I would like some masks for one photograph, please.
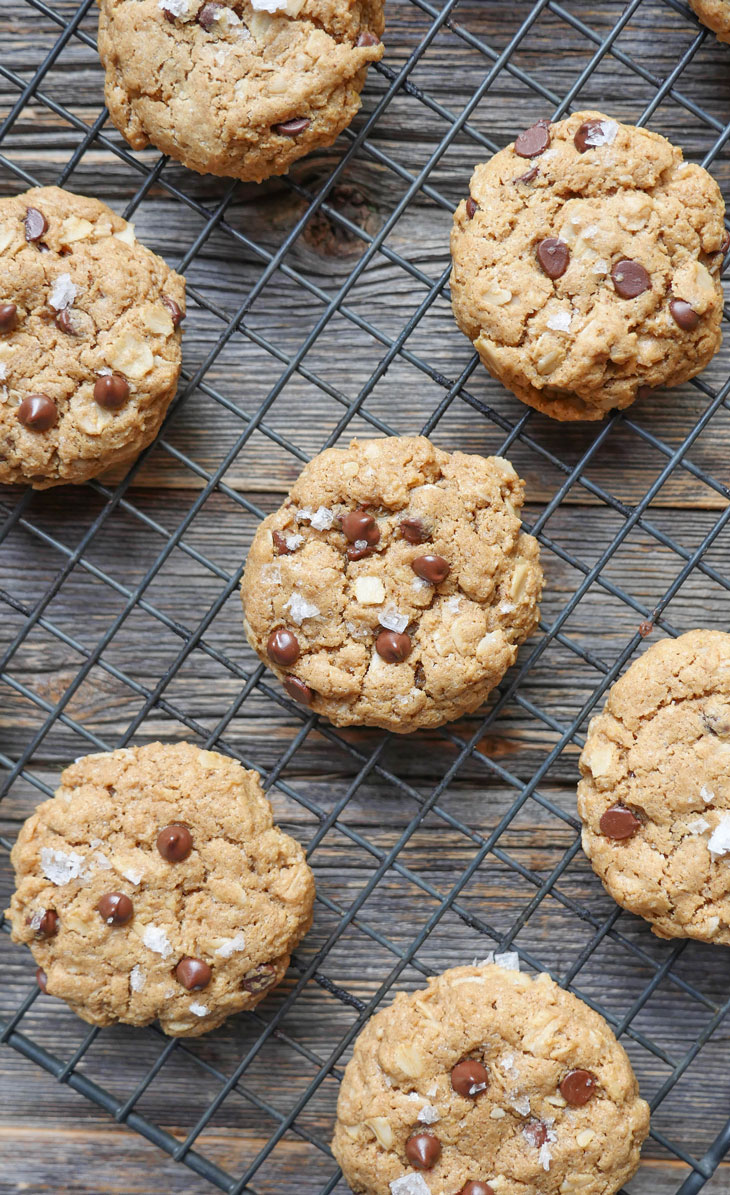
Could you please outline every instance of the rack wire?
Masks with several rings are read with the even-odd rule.
[[[319,884],[315,928],[296,953],[290,979],[256,1010],[195,1043],[165,1039],[157,1030],[89,1029],[35,988],[28,954],[0,939],[14,982],[0,993],[0,1041],[228,1195],[346,1190],[328,1146],[337,1088],[350,1045],[368,1016],[396,990],[489,949],[517,949],[524,968],[544,969],[605,1015],[628,1049],[654,1114],[645,1191],[693,1195],[709,1183],[730,1146],[724,1054],[729,1007],[723,951],[653,939],[646,926],[613,906],[582,858],[574,805],[575,761],[588,717],[647,635],[727,623],[730,571],[725,530],[730,514],[724,467],[730,393],[728,353],[665,404],[640,406],[590,429],[558,429],[502,392],[483,372],[449,320],[447,242],[421,253],[417,221],[445,230],[473,164],[500,147],[532,118],[594,106],[670,132],[730,190],[730,94],[726,52],[676,0],[589,3],[523,0],[509,13],[490,0],[390,0],[387,57],[369,76],[363,112],[335,146],[254,195],[285,204],[281,225],[241,220],[237,205],[255,192],[230,181],[201,180],[151,152],[134,154],[112,129],[100,99],[92,0],[11,0],[0,65],[7,111],[0,125],[0,188],[10,194],[41,181],[128,198],[123,215],[150,224],[152,241],[187,278],[190,311],[183,382],[159,438],[118,484],[101,482],[45,495],[2,490],[1,766],[5,772],[1,880],[9,896],[11,834],[36,800],[52,793],[60,763],[74,755],[156,737],[188,737],[260,769],[280,819],[304,840]],[[400,742],[380,732],[338,731],[291,702],[241,641],[236,593],[242,571],[218,545],[216,529],[239,525],[235,563],[281,487],[313,453],[351,433],[419,432],[510,456],[544,494],[527,512],[527,528],[540,539],[548,583],[540,628],[487,708],[428,739]],[[386,269],[400,300],[386,311],[373,297],[372,270]],[[189,432],[206,416],[222,434],[201,453]],[[90,71],[95,110],[67,100],[69,78],[83,86]],[[271,287],[283,287],[296,329],[277,325]],[[261,402],[234,372],[238,359],[261,371]],[[205,261],[232,258],[231,284],[216,288]],[[635,476],[617,493],[616,455],[636,462]],[[137,655],[150,636],[166,645],[147,670]],[[332,342],[361,346],[332,369]],[[422,157],[404,152],[410,126],[420,131]],[[445,86],[438,60],[457,68],[460,81]],[[404,378],[420,399],[398,407]],[[29,14],[38,26],[29,43],[19,34]],[[323,236],[333,256],[323,264],[315,251]],[[689,494],[690,519],[675,513]],[[462,73],[475,87],[459,94]]]

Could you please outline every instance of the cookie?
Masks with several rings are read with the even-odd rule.
[[[42,990],[64,999],[83,1020],[102,1026],[119,1021],[140,1026],[158,1020],[165,1033],[175,1036],[197,1036],[221,1024],[230,1014],[253,1008],[284,977],[291,951],[311,925],[314,885],[300,845],[273,825],[271,807],[260,787],[258,776],[228,757],[184,743],[156,744],[82,757],[64,771],[55,797],[42,803],[23,826],[11,854],[17,885],[8,912],[14,941],[28,944],[38,965]]]
[[[185,310],[185,281],[135,239],[134,228],[99,201],[51,187],[33,189],[17,197],[0,199],[0,482],[29,484],[38,489],[70,482],[82,482],[115,465],[135,458],[156,436],[177,385],[181,361],[181,323]]]
[[[358,111],[368,64],[382,58],[383,0],[235,0],[231,4],[199,0],[100,0],[98,49],[106,71],[105,97],[112,121],[135,150],[151,144],[195,171],[255,181],[285,173],[294,161],[316,148],[331,145]]]
[[[597,112],[580,112],[558,123],[538,122],[472,174],[470,197],[457,208],[451,239],[453,262],[451,289],[454,314],[459,327],[472,340],[485,367],[525,403],[558,420],[597,420],[613,408],[624,408],[655,387],[682,383],[703,370],[721,345],[722,292],[720,273],[725,236],[723,199],[716,183],[702,167],[683,161],[682,152],[656,133],[619,123]]]
[[[714,32],[720,41],[730,43],[730,0],[690,0],[691,6],[701,21]]]
[[[494,964],[458,967],[430,980],[427,989],[398,995],[391,1006],[373,1016],[358,1037],[340,1089],[333,1151],[353,1191],[367,1195],[554,1195],[612,1195],[634,1174],[649,1126],[649,1107],[640,1097],[628,1057],[602,1017],[541,973],[536,979]]]
[[[524,497],[524,486],[507,460],[441,451],[421,436],[352,442],[348,449],[328,449],[306,465],[283,506],[260,524],[249,553],[242,584],[245,630],[251,646],[283,682],[288,694],[338,725],[365,724],[403,733],[441,725],[477,708],[515,660],[518,646],[536,626],[542,581],[537,541],[521,532],[520,511]]]
[[[580,761],[582,777],[578,790],[578,809],[583,822],[583,847],[604,886],[621,906],[647,919],[660,938],[686,937],[730,946],[730,634],[696,629],[677,638],[660,641],[649,649],[611,688],[603,713],[592,719]]]

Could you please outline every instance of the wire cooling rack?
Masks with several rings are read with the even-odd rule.
[[[189,281],[182,387],[159,439],[121,480],[42,494],[2,491],[0,789],[0,897],[11,893],[8,851],[20,820],[55,786],[62,763],[78,754],[161,737],[188,739],[229,752],[262,772],[279,820],[305,843],[319,885],[315,927],[296,953],[288,981],[254,1012],[195,1042],[167,1040],[155,1030],[90,1029],[35,987],[30,956],[1,935],[0,1070],[14,1083],[10,1125],[33,1114],[20,1055],[224,1192],[328,1192],[346,1187],[328,1149],[337,1090],[350,1045],[367,1017],[395,990],[494,948],[519,950],[523,968],[545,969],[606,1016],[628,1049],[653,1112],[653,1128],[632,1193],[720,1193],[718,1167],[730,1144],[727,953],[692,943],[661,943],[606,896],[581,855],[574,801],[576,759],[588,716],[645,637],[728,623],[727,462],[730,357],[725,349],[700,380],[593,427],[561,427],[526,409],[487,377],[451,321],[448,304],[448,228],[473,166],[537,118],[592,106],[668,134],[712,171],[730,197],[730,56],[680,2],[589,3],[389,0],[388,53],[368,79],[362,113],[334,149],[298,163],[289,177],[258,188],[197,177],[150,151],[131,153],[103,111],[92,3],[4,0],[0,49],[0,189],[6,194],[51,181],[110,200]],[[431,735],[402,741],[372,730],[337,731],[290,702],[243,642],[237,593],[245,551],[255,528],[312,453],[349,435],[418,431],[447,446],[507,454],[528,480],[527,526],[541,541],[547,578],[542,623],[487,710]],[[19,1187],[42,1189],[30,1148],[9,1165]],[[93,1137],[99,1114],[78,1100],[72,1105]]]

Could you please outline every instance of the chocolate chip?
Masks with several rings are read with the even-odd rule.
[[[178,963],[175,972],[178,980],[187,990],[195,991],[204,989],[209,983],[212,977],[211,967],[205,961],[186,956]]]
[[[636,297],[651,288],[651,279],[645,268],[638,262],[628,259],[622,259],[613,266],[611,274],[616,292],[620,297],[628,299]]]
[[[624,806],[617,804],[606,810],[600,818],[600,829],[603,834],[612,839],[621,840],[632,837],[642,825],[639,820],[629,809]]]
[[[101,917],[108,925],[117,927],[125,925],[131,920],[134,910],[132,900],[123,893],[113,892],[102,896],[96,907]]]
[[[58,915],[54,910],[50,909],[44,911],[43,915],[34,930],[36,939],[39,940],[46,940],[55,936],[58,930]]]
[[[466,215],[469,220],[471,220],[479,209],[475,200],[470,195],[466,201]]]
[[[363,541],[362,540],[360,546],[356,546],[355,544],[349,546],[346,552],[347,558],[352,561],[358,561],[372,554],[372,548]]]
[[[494,1195],[493,1188],[487,1183],[480,1181],[468,1180],[460,1190],[459,1195]]]
[[[193,844],[192,836],[188,828],[179,824],[170,824],[162,829],[159,833],[156,840],[156,847],[161,856],[169,862],[176,863],[184,861],[190,854]]]
[[[43,993],[47,993],[47,976],[45,971],[40,967],[38,967],[35,974],[36,982],[38,987]]]
[[[286,136],[295,136],[307,129],[312,122],[309,118],[302,117],[275,124],[272,127],[273,131]]]
[[[197,21],[205,31],[209,31],[221,11],[226,6],[213,0],[212,2],[204,4],[197,16]]]
[[[522,183],[523,184],[529,184],[539,175],[539,168],[535,165],[523,174],[517,177],[513,181],[514,185]]]
[[[548,1128],[542,1121],[536,1120],[532,1120],[527,1122],[523,1130],[523,1134],[528,1141],[534,1148],[539,1149],[548,1141]]]
[[[95,382],[93,396],[98,405],[104,409],[115,410],[123,406],[129,397],[130,389],[127,381],[119,372],[100,376]]]
[[[352,543],[359,541],[364,541],[370,546],[376,545],[380,539],[380,530],[374,517],[362,509],[358,509],[347,514],[341,520],[341,528],[346,538]]]
[[[480,1091],[485,1089],[489,1079],[488,1072],[482,1063],[476,1060],[466,1059],[455,1066],[451,1072],[451,1084],[454,1091],[467,1098],[476,1098]]]
[[[537,247],[536,254],[538,262],[545,274],[553,280],[562,277],[566,271],[570,260],[570,253],[568,245],[564,242],[557,238],[550,237],[542,240]]]
[[[284,678],[283,685],[286,691],[293,700],[305,705],[311,705],[314,697],[314,693],[303,681],[292,675]]]
[[[407,1139],[405,1147],[406,1156],[411,1165],[420,1170],[429,1170],[433,1168],[441,1156],[442,1148],[440,1140],[433,1134],[429,1132],[417,1132]]]
[[[16,325],[17,307],[15,303],[0,304],[0,333],[6,333],[12,331]]]
[[[38,241],[48,228],[47,220],[39,210],[34,208],[28,208],[26,212],[25,221],[25,234],[26,240],[30,243]]]
[[[519,134],[515,142],[514,151],[517,155],[528,159],[541,155],[549,146],[551,141],[550,132],[550,121],[541,119],[528,129]]]
[[[399,527],[402,537],[408,542],[412,544],[419,544],[427,541],[428,535],[421,520],[416,517],[407,517],[400,521]]]
[[[595,1076],[588,1070],[578,1068],[570,1071],[565,1075],[559,1086],[561,1093],[569,1105],[576,1107],[580,1107],[588,1103],[595,1091],[597,1085]]]
[[[433,585],[441,584],[449,574],[451,570],[449,563],[441,556],[428,554],[415,558],[411,563],[412,570],[422,579]]]
[[[31,431],[42,432],[50,429],[57,423],[58,413],[55,402],[48,396],[41,394],[34,394],[23,399],[17,410],[17,417],[20,423]]]
[[[245,974],[241,983],[242,988],[246,991],[253,994],[262,991],[271,986],[275,982],[276,968],[273,964],[259,964],[258,966]]]
[[[70,309],[62,309],[55,317],[55,324],[58,329],[68,335],[75,336],[79,334],[73,324]]]
[[[409,656],[412,649],[411,641],[408,635],[390,630],[382,630],[378,635],[375,643],[376,651],[387,663],[401,663]]]
[[[285,536],[277,530],[272,533],[272,539],[278,555],[286,555],[291,554],[292,550],[287,545]]]
[[[598,119],[589,119],[579,126],[574,136],[574,144],[579,153],[583,154],[592,148],[595,148],[594,141],[598,139],[599,145],[603,140],[603,122]]]
[[[380,44],[380,39],[375,34],[368,30],[364,30],[359,36],[356,43],[356,46],[361,47],[372,47]]]
[[[167,296],[163,295],[161,299],[162,304],[166,307],[170,314],[174,328],[178,327],[185,317],[184,313],[176,301]]]
[[[286,629],[280,628],[270,633],[267,642],[267,654],[273,662],[283,667],[290,666],[299,658],[300,652],[299,644],[295,635]]]
[[[679,328],[685,331],[690,331],[697,327],[700,321],[700,316],[692,307],[688,302],[680,299],[672,299],[669,305],[672,316]]]

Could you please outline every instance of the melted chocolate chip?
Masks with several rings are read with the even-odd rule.
[[[536,164],[523,174],[517,177],[513,181],[513,185],[522,184],[528,184],[534,181],[534,180],[539,174],[539,169]]]
[[[449,563],[442,556],[429,554],[418,557],[411,562],[411,566],[416,575],[430,584],[435,585],[441,584],[448,576],[451,570]]]
[[[202,960],[185,956],[177,965],[175,973],[178,980],[187,990],[196,991],[204,989],[209,983],[212,977],[212,968]]]
[[[38,967],[35,974],[36,982],[38,987],[43,993],[47,993],[47,976],[45,971],[40,967]]]
[[[455,1066],[451,1072],[451,1084],[454,1091],[466,1098],[475,1098],[481,1091],[485,1089],[489,1079],[488,1072],[482,1063],[476,1060],[466,1059]]]
[[[550,122],[542,119],[526,130],[519,134],[515,142],[514,151],[517,155],[528,159],[541,155],[549,146],[551,141],[550,132]]]
[[[102,896],[96,907],[103,920],[110,926],[118,927],[127,924],[132,918],[134,911],[133,903],[129,897],[122,893],[112,892]]]
[[[679,328],[685,331],[690,331],[697,327],[700,321],[700,316],[692,307],[688,302],[680,299],[672,299],[669,304],[672,317]]]
[[[470,195],[466,201],[466,215],[469,220],[471,220],[479,209],[475,200]]]
[[[108,375],[101,375],[95,382],[93,396],[98,405],[104,409],[113,410],[121,408],[128,399],[130,391],[129,385],[125,378],[119,372]]]
[[[272,964],[261,964],[245,974],[241,984],[242,988],[246,991],[253,994],[264,990],[272,986],[275,981],[276,971],[276,967]]]
[[[292,553],[292,550],[287,545],[285,536],[280,531],[274,531],[272,534],[272,539],[278,555],[287,555]]]
[[[6,333],[11,331],[15,328],[17,320],[17,307],[15,303],[0,304],[0,333]]]
[[[55,910],[49,909],[44,911],[40,921],[34,931],[37,940],[46,940],[55,936],[58,931],[58,915]]]
[[[38,242],[48,228],[47,220],[39,210],[34,208],[28,208],[26,212],[25,221],[25,235],[26,239],[29,243]]]
[[[77,337],[78,333],[74,326],[70,310],[68,309],[62,309],[55,317],[54,323],[58,329],[68,335]]]
[[[372,554],[372,548],[366,544],[363,546],[357,546],[353,544],[348,547],[346,551],[347,558],[352,561],[358,561]]]
[[[226,6],[214,0],[203,5],[196,18],[197,21],[205,31],[209,31],[221,11]]]
[[[380,530],[374,517],[362,509],[358,509],[347,514],[341,519],[341,528],[346,538],[352,543],[359,541],[364,541],[370,546],[376,545],[380,539]]]
[[[284,677],[283,685],[286,691],[293,700],[305,705],[311,705],[314,697],[314,693],[303,681],[292,675]]]
[[[420,1170],[429,1170],[433,1168],[441,1156],[442,1148],[441,1141],[431,1132],[417,1132],[407,1139],[405,1147],[406,1156],[411,1165]]]
[[[162,829],[159,833],[156,840],[156,847],[161,856],[169,862],[176,863],[184,861],[190,854],[193,844],[192,836],[188,828],[179,824],[170,824]]]
[[[560,1092],[570,1106],[580,1107],[588,1103],[596,1090],[596,1079],[592,1072],[578,1068],[570,1071],[566,1074],[560,1084]]]
[[[579,126],[574,136],[574,144],[579,153],[583,154],[592,148],[596,148],[594,143],[598,138],[599,144],[603,139],[603,122],[598,119],[589,119]]]
[[[303,117],[301,118],[294,118],[290,120],[276,124],[272,126],[273,131],[286,136],[295,136],[306,130],[310,126],[311,122],[310,118]]]
[[[267,641],[267,654],[273,662],[283,667],[291,666],[299,658],[300,650],[298,641],[295,635],[286,629],[280,628],[270,634]]]
[[[601,832],[608,837],[615,840],[622,840],[632,837],[640,827],[641,823],[631,810],[617,803],[605,811],[602,816],[599,823]]]
[[[427,541],[428,535],[421,520],[416,517],[406,517],[400,521],[399,527],[402,537],[408,542],[412,544],[420,544]]]
[[[563,276],[568,267],[570,259],[570,253],[568,245],[559,239],[550,237],[544,239],[538,244],[536,252],[537,260],[543,271],[548,277],[554,280]]]
[[[459,1195],[494,1195],[493,1188],[487,1183],[476,1180],[468,1180],[460,1190]]]
[[[361,47],[372,47],[380,44],[380,39],[375,34],[368,30],[364,30],[359,36],[356,43],[356,46]]]
[[[523,1134],[527,1140],[534,1148],[539,1149],[548,1141],[548,1128],[542,1121],[536,1120],[532,1120],[527,1122],[523,1130]]]
[[[377,653],[388,663],[401,663],[409,656],[412,649],[412,644],[408,635],[390,630],[383,630],[378,634],[375,644]]]
[[[167,296],[163,295],[161,299],[162,304],[166,307],[170,314],[174,329],[176,329],[184,319],[185,315],[176,301]]]
[[[638,262],[628,259],[622,259],[613,266],[611,274],[616,292],[621,298],[633,299],[651,288],[651,279],[645,268]]]
[[[43,432],[48,430],[56,424],[58,417],[58,412],[55,402],[48,396],[41,394],[34,394],[23,399],[19,405],[17,412],[17,418],[23,426],[34,432]]]

